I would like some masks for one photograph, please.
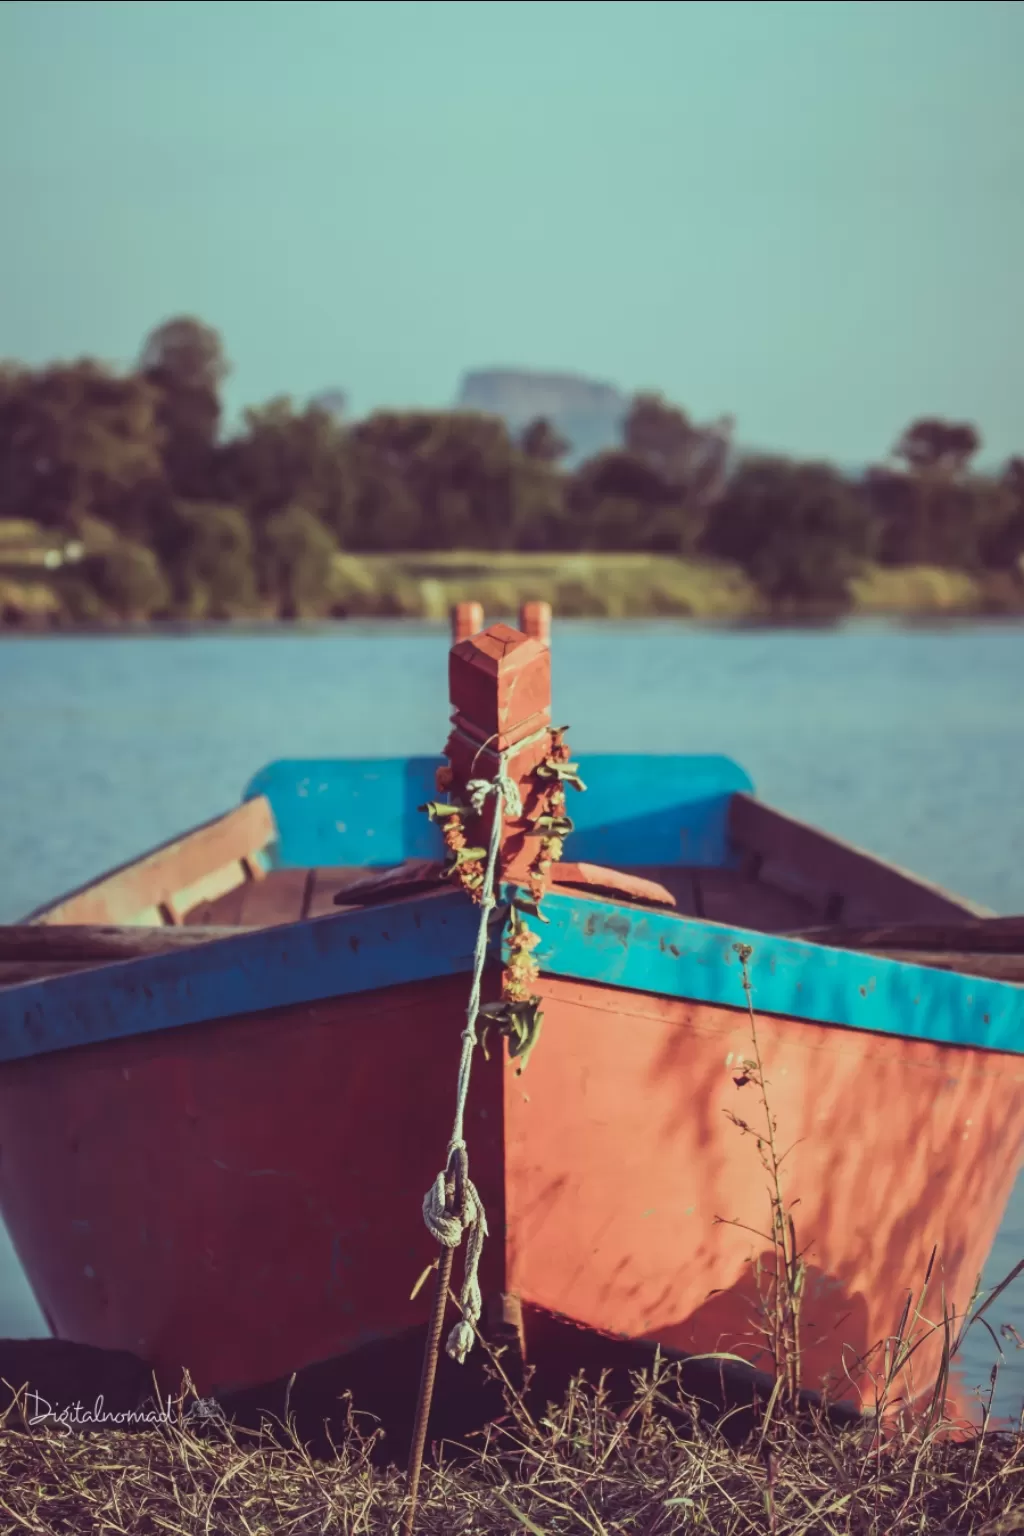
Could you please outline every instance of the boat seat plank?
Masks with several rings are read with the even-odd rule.
[[[290,868],[270,870],[261,880],[248,882],[214,901],[200,904],[186,915],[185,922],[190,925],[211,924],[226,926],[264,927],[296,922],[308,917],[321,916],[337,910],[333,903],[334,894],[348,884],[366,875],[365,869],[343,866],[312,869]]]
[[[335,902],[335,896],[347,886],[365,878],[367,870],[354,866],[325,866],[312,871],[313,877],[306,916],[311,917],[324,916],[335,912],[339,909]]]
[[[297,921],[303,916],[308,885],[312,871],[298,869],[270,870],[262,879],[246,882],[212,901],[202,902],[185,914],[183,921],[190,926],[207,925],[242,927],[265,927]]]
[[[848,928],[840,926],[818,926],[793,930],[789,936],[818,943],[851,949],[884,950],[891,949],[1024,954],[1024,916],[1014,915],[940,923],[899,923],[867,928]]]

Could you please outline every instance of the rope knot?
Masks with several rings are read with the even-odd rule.
[[[460,1246],[464,1233],[468,1233],[464,1279],[459,1299],[463,1317],[451,1330],[446,1347],[448,1355],[462,1365],[471,1349],[483,1307],[478,1271],[483,1245],[488,1233],[485,1211],[477,1190],[469,1178],[464,1145],[454,1147],[447,1171],[439,1174],[424,1198],[423,1213],[426,1226],[439,1245],[454,1249]]]
[[[489,796],[493,794],[500,796],[507,816],[514,820],[522,816],[522,802],[519,787],[507,772],[509,752],[505,751],[500,756],[498,769],[494,779],[470,779],[466,786],[466,792],[471,809],[477,814],[481,814]]]

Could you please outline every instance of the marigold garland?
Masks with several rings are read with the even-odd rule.
[[[542,1017],[541,998],[533,992],[541,971],[533,954],[542,937],[525,923],[520,903],[512,904],[508,937],[508,959],[502,974],[501,1000],[480,1010],[484,1028],[481,1040],[485,1053],[488,1028],[495,1027],[509,1042],[510,1056],[521,1058],[517,1070],[521,1072],[539,1034]],[[585,788],[563,737],[567,727],[551,728],[549,752],[532,774],[537,803],[530,826],[541,834],[538,851],[526,878],[531,908],[542,922],[541,902],[549,887],[552,865],[561,859],[565,838],[573,827],[566,808],[566,783],[581,791]],[[449,859],[442,877],[454,879],[476,903],[483,901],[486,849],[470,845],[465,818],[475,816],[470,808],[452,800],[423,807],[440,826]],[[454,772],[448,763],[435,770],[437,794],[450,793],[454,780]]]
[[[509,939],[509,959],[502,976],[502,1000],[509,1002],[524,1002],[534,1000],[532,996],[533,986],[539,977],[539,968],[532,952],[540,942],[540,934],[533,932],[521,918],[514,926]]]

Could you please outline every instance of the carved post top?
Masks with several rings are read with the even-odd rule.
[[[463,797],[470,779],[494,777],[500,753],[508,751],[507,775],[519,788],[523,809],[521,817],[503,817],[503,836],[498,865],[500,879],[526,883],[541,846],[541,835],[531,824],[542,803],[542,790],[534,780],[535,770],[551,752],[551,722],[550,651],[547,645],[502,623],[454,644],[450,652],[449,675],[453,728],[445,750],[451,768],[451,787],[457,800]],[[492,798],[484,808],[479,827],[479,841],[487,842],[495,809]]]
[[[543,727],[551,725],[550,650],[545,644],[501,623],[457,643],[450,651],[449,678],[453,725],[495,756]]]

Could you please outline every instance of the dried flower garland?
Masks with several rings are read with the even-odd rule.
[[[509,1055],[520,1062],[516,1072],[521,1073],[539,1037],[542,1020],[541,998],[532,991],[540,975],[533,953],[541,938],[525,921],[524,910],[546,923],[540,904],[549,887],[552,865],[561,859],[565,839],[574,829],[566,807],[566,784],[581,792],[586,789],[564,740],[566,727],[551,729],[549,753],[534,771],[535,786],[540,789],[538,809],[531,819],[531,828],[542,837],[527,879],[528,898],[514,898],[509,913],[508,946],[509,957],[503,973],[501,1000],[479,1010],[484,1023],[481,1042],[486,1057],[488,1037],[492,1028],[509,1041]],[[478,903],[483,899],[487,849],[470,843],[466,830],[466,818],[476,814],[464,804],[452,800],[433,802],[420,808],[440,826],[449,858],[441,878],[453,879]],[[444,765],[435,772],[437,794],[450,793],[454,778],[452,767]]]

